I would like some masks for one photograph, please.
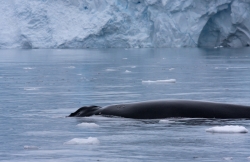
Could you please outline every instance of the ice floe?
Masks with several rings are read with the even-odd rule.
[[[169,79],[165,80],[154,80],[156,81],[148,80],[142,81],[142,83],[176,83],[176,79]]]
[[[36,150],[40,148],[36,146],[32,146],[26,145],[25,144],[24,149],[31,150]]]
[[[248,131],[245,127],[241,126],[225,125],[227,126],[217,126],[210,128],[206,129],[206,132],[217,133],[248,133]]]
[[[87,139],[83,138],[74,138],[64,143],[64,144],[69,145],[92,145],[99,144],[100,142],[97,138],[93,137],[88,137]]]
[[[100,126],[94,123],[81,123],[76,126],[80,127],[91,128],[99,128]]]
[[[170,124],[171,123],[175,123],[175,121],[167,120],[168,119],[163,119],[159,121],[159,123]]]

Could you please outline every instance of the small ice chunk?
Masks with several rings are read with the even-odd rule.
[[[222,159],[227,160],[233,160],[233,157],[225,157]]]
[[[100,143],[98,139],[94,137],[88,137],[87,139],[83,138],[74,138],[64,143],[64,144],[69,145],[93,145],[98,144]]]
[[[28,91],[32,91],[40,89],[37,87],[25,87],[24,90]]]
[[[22,69],[28,70],[35,69],[32,67],[25,67]]]
[[[94,123],[79,123],[81,124],[76,125],[80,127],[91,128],[99,128],[99,125],[98,125]]]
[[[122,58],[125,60],[127,60],[127,58]]]
[[[227,126],[217,126],[207,129],[206,128],[206,132],[217,133],[248,133],[248,131],[245,127],[241,126],[237,126],[229,125]]]
[[[153,81],[149,80],[145,81],[142,81],[142,83],[176,83],[176,79],[168,79],[166,80],[157,80]]]
[[[131,71],[127,70],[126,69],[125,73],[131,73]]]
[[[83,74],[76,74],[80,76]]]
[[[36,146],[30,146],[26,145],[25,144],[24,149],[33,150],[35,150],[40,149]]]
[[[171,123],[175,123],[175,121],[165,120],[167,119],[163,119],[158,122],[160,123],[168,124]]]
[[[170,68],[169,71],[175,70],[174,69],[174,68]]]
[[[109,68],[104,71],[106,71],[110,72],[115,71],[117,70]]]
[[[76,67],[74,66],[69,66],[65,68],[71,69],[74,69]]]
[[[131,66],[131,68],[136,68],[136,66]]]

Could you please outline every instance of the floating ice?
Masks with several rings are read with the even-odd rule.
[[[125,73],[131,73],[131,71],[127,70],[126,69]]]
[[[174,68],[170,68],[169,71],[175,70],[174,69]]]
[[[166,80],[157,80],[153,81],[149,80],[145,81],[142,81],[142,83],[176,83],[176,79],[168,79]]]
[[[233,157],[225,157],[222,159],[227,160],[233,160]]]
[[[117,70],[110,68],[109,68],[104,71],[106,71],[110,72],[115,71]]]
[[[76,125],[80,127],[93,128],[99,128],[99,125],[98,125],[94,123],[79,123],[81,124]]]
[[[32,91],[40,89],[37,87],[25,87],[24,90],[28,91]]]
[[[175,123],[175,121],[165,120],[167,119],[163,119],[158,122],[160,123],[168,124],[171,123]]]
[[[241,126],[237,126],[229,125],[227,126],[217,126],[207,129],[206,128],[206,132],[217,133],[248,133],[248,131],[245,127]]]
[[[125,60],[127,60],[127,58],[122,58]]]
[[[69,66],[65,68],[71,69],[74,69],[76,67],[74,66]]]
[[[98,144],[100,143],[98,139],[94,137],[88,137],[87,139],[81,138],[74,138],[64,143],[64,144],[69,145],[93,145]]]
[[[31,67],[24,67],[23,69],[27,70],[31,70],[35,68]]]
[[[30,146],[26,145],[25,144],[24,149],[32,150],[36,150],[40,148],[36,146]]]
[[[136,66],[131,66],[131,68],[136,68]]]

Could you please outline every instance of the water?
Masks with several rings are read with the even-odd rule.
[[[0,57],[0,138],[0,161],[7,161],[121,161],[189,161],[193,160],[202,161],[221,161],[225,160],[244,161],[248,160],[250,143],[249,133],[243,134],[214,134],[204,131],[212,126],[237,125],[243,126],[250,130],[250,120],[173,119],[169,122],[159,123],[159,120],[142,120],[100,117],[70,118],[65,117],[78,108],[85,105],[94,105],[103,106],[111,104],[159,99],[184,99],[201,100],[250,105],[250,48],[236,49],[206,49],[184,48],[182,49],[117,49],[83,50],[0,50]],[[89,137],[95,138],[100,142],[96,144],[69,145],[65,143],[75,138],[87,139]],[[169,80],[174,78],[177,82],[149,83],[143,81]],[[83,123],[95,123],[96,126],[82,127],[76,125]]]

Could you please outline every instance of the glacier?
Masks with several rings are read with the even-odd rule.
[[[41,48],[146,48],[181,47],[205,47],[210,48],[222,46],[225,47],[245,47],[250,45],[250,0],[0,0],[0,48],[22,48],[26,49]]]

